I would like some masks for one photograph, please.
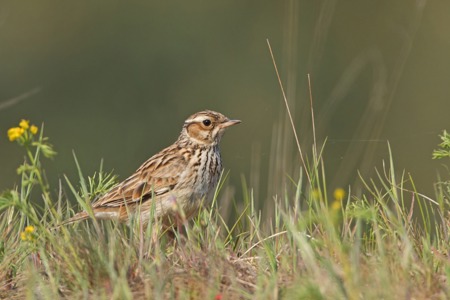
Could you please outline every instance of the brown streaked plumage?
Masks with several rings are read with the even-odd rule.
[[[150,221],[151,213],[154,206],[154,217],[162,220],[163,224],[170,225],[171,219],[182,211],[186,220],[199,210],[202,201],[217,185],[222,168],[219,143],[226,128],[242,122],[238,120],[231,120],[217,112],[206,110],[192,115],[185,121],[180,135],[176,142],[153,156],[141,165],[133,175],[114,187],[108,192],[93,203],[92,208],[95,217],[99,219],[116,219],[127,222],[132,214],[140,213],[140,219],[144,224]],[[80,212],[64,223],[68,223],[89,218],[87,212]]]

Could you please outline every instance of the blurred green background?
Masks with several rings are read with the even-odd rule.
[[[290,185],[288,175],[297,181],[300,163],[266,42],[270,40],[305,152],[310,153],[312,139],[307,74],[311,76],[318,142],[322,143],[327,138],[325,159],[329,189],[351,185],[358,192],[357,170],[364,176],[371,176],[387,157],[387,140],[391,145],[398,174],[404,169],[411,173],[419,190],[433,196],[433,186],[442,162],[431,161],[431,153],[439,141],[437,136],[443,128],[450,129],[450,2],[446,1],[192,1],[1,1],[0,9],[0,191],[20,182],[15,171],[23,159],[23,151],[7,140],[6,130],[25,118],[36,124],[45,123],[45,130],[59,154],[54,161],[46,161],[49,180],[55,184],[64,173],[76,181],[76,170],[72,155],[75,150],[85,175],[93,175],[103,157],[106,170],[112,170],[124,179],[149,157],[176,139],[185,118],[195,112],[206,108],[219,111],[230,117],[243,120],[242,124],[229,130],[222,142],[224,164],[231,172],[229,182],[239,200],[242,174],[261,203],[284,191],[284,184]],[[36,89],[40,91],[26,97],[19,97]]]

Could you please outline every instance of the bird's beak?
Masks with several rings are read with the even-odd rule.
[[[228,120],[220,124],[220,128],[226,128],[241,123],[241,120]]]

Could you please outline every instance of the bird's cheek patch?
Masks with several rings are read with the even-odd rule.
[[[204,141],[208,139],[208,131],[205,130],[200,127],[202,126],[196,123],[193,123],[188,126],[187,129],[188,134],[190,137],[200,141]]]

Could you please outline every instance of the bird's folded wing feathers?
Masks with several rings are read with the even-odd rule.
[[[164,156],[156,155],[147,161],[131,176],[93,203],[93,208],[102,207],[120,207],[155,198],[169,192],[175,187],[179,180],[181,173],[186,169],[187,163],[183,156],[174,155],[170,155],[166,152]],[[170,164],[166,163],[170,161]]]

